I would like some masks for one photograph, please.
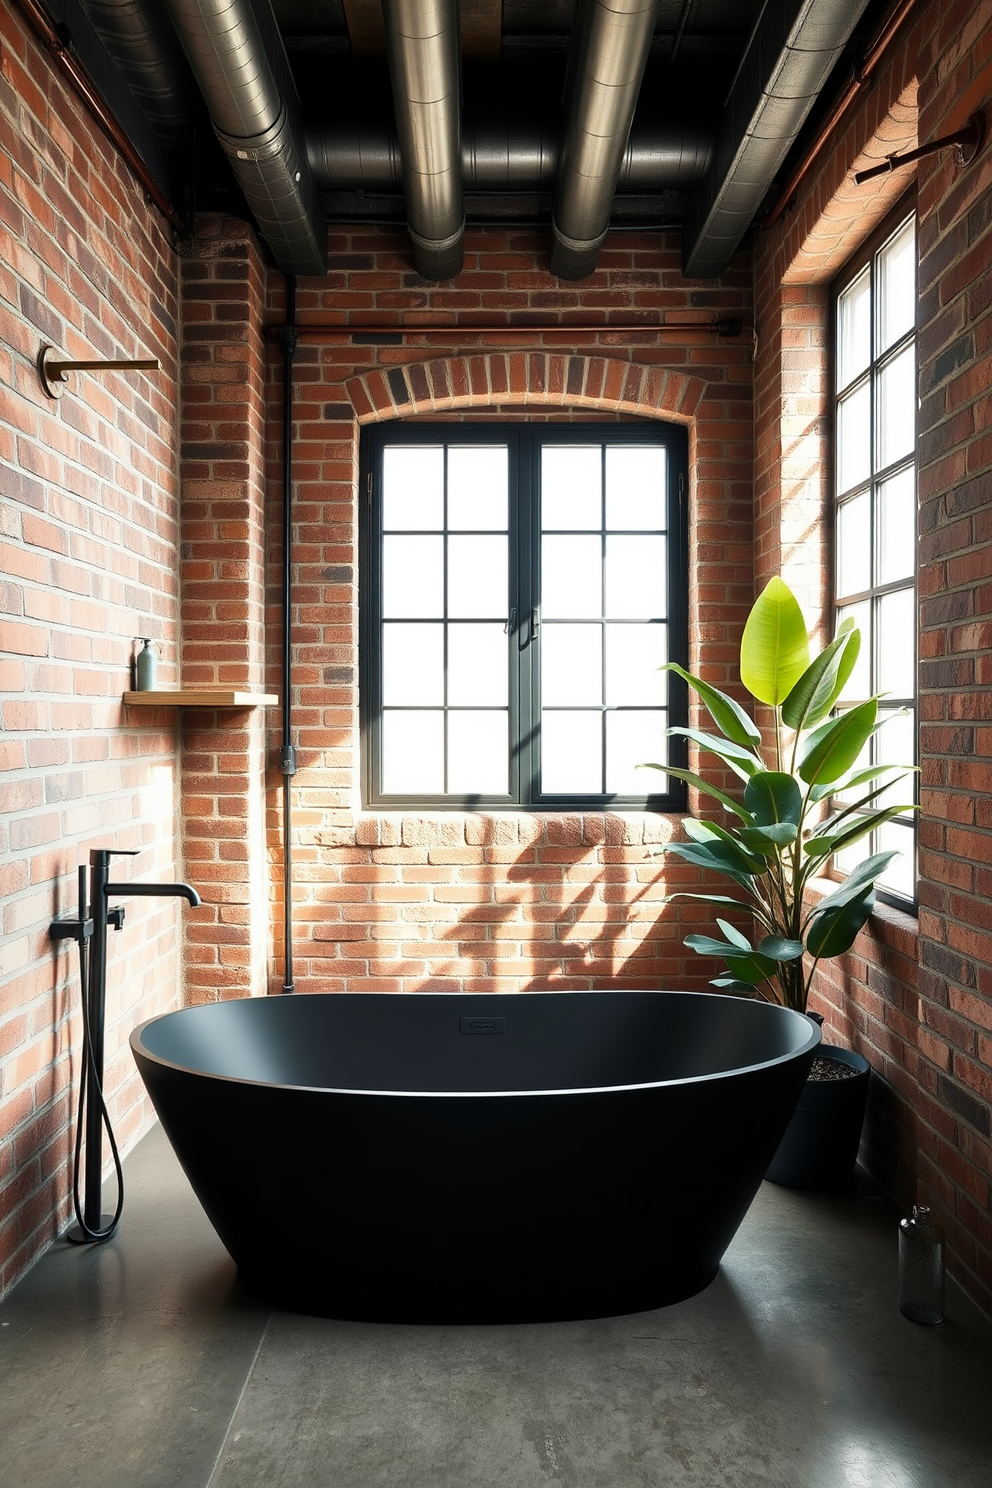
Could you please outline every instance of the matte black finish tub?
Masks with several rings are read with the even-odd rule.
[[[150,1096],[197,1196],[248,1287],[279,1306],[342,1318],[436,1321],[531,1320],[585,1317],[653,1308],[689,1297],[711,1282],[777,1147],[808,1073],[820,1031],[803,1015],[768,1004],[706,994],[647,992],[538,993],[497,996],[437,994],[300,995],[227,1002],[183,1010],[146,1022],[132,1034],[132,1048]]]

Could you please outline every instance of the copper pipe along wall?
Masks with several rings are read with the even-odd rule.
[[[90,113],[128,165],[150,201],[177,231],[184,232],[186,225],[184,219],[168,199],[151,174],[140,155],[108,109],[88,74],[61,37],[52,18],[39,0],[14,0],[17,5],[48,52],[69,78]]]
[[[786,211],[792,199],[829,142],[850,105],[871,82],[873,72],[889,48],[917,0],[900,0],[864,53],[854,74],[821,126],[820,130],[761,226],[772,227]]]

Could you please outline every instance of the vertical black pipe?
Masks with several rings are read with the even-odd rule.
[[[295,752],[292,740],[292,679],[291,656],[292,624],[292,436],[293,362],[298,343],[296,328],[296,276],[288,276],[286,283],[286,317],[279,337],[283,356],[283,568],[282,711],[283,731],[280,765],[283,779],[284,899],[284,974],[283,993],[294,993],[292,923],[291,781],[296,769]]]

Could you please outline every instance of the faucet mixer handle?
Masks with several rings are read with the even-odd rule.
[[[108,867],[111,856],[135,856],[139,855],[140,850],[136,849],[131,850],[125,849],[102,848],[90,850],[90,867]]]

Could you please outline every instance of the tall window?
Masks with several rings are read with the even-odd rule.
[[[914,764],[916,757],[917,714],[916,705],[916,410],[916,253],[915,216],[904,212],[888,223],[845,272],[835,292],[835,621],[854,615],[862,633],[861,655],[840,702],[846,707],[883,692],[879,715],[888,718],[865,749],[864,764]],[[899,849],[879,884],[888,897],[905,905],[915,900],[915,816],[911,812],[883,822],[836,863],[843,872],[869,853]],[[876,812],[914,800],[914,776],[887,788],[872,805]]]
[[[667,425],[380,425],[363,435],[362,654],[363,793],[366,804],[504,808],[513,806],[681,809],[685,797],[680,783],[642,763],[682,760],[678,744],[666,740],[666,728],[685,721],[685,688],[660,666],[686,657],[685,433]]]

